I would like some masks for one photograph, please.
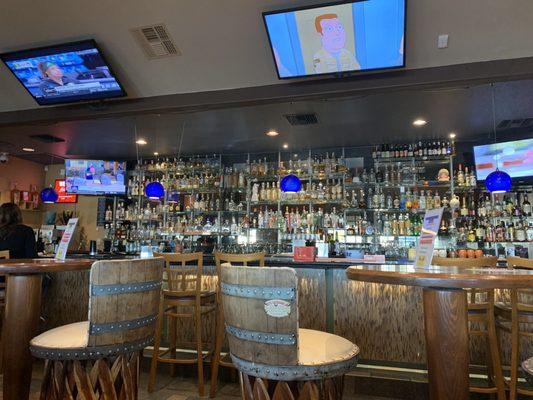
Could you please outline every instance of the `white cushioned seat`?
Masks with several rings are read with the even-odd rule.
[[[342,362],[349,360],[358,355],[359,351],[358,347],[348,340],[342,337],[325,332],[306,329],[299,329],[299,365],[323,365]]]
[[[89,321],[84,321],[61,326],[47,331],[33,338],[30,343],[30,346],[53,349],[78,349],[88,347],[88,341]]]

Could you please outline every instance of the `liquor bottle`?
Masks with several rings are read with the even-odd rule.
[[[426,197],[424,193],[424,190],[421,190],[421,192],[419,200],[419,205],[421,210],[423,210],[427,209]]]
[[[522,214],[527,217],[531,216],[531,205],[528,199],[528,195],[526,194],[525,193],[523,198],[522,205]]]
[[[457,182],[458,186],[464,186],[465,182],[465,176],[462,170],[462,166],[460,163],[458,167],[457,178]]]
[[[14,181],[13,188],[11,191],[11,202],[17,205],[19,205],[21,201],[21,193],[17,186],[18,185],[16,181],[15,183]]]
[[[441,206],[441,199],[439,194],[436,190],[433,198],[434,208],[440,208]]]
[[[466,194],[463,198],[462,206],[460,211],[460,215],[463,217],[468,216],[468,210],[466,204]]]

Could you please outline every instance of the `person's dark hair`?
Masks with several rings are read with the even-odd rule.
[[[20,209],[16,204],[12,203],[5,203],[0,206],[0,238],[3,239],[7,237],[13,230],[16,226],[22,223],[22,215]]]

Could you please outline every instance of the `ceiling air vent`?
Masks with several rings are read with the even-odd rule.
[[[316,114],[312,113],[308,114],[294,114],[284,115],[284,116],[288,121],[290,124],[294,126],[309,125],[317,124],[318,123],[318,119]]]
[[[30,136],[31,138],[44,143],[58,143],[65,142],[65,140],[59,137],[54,136],[46,134],[42,134],[40,135],[32,135]]]
[[[522,128],[528,127],[532,125],[533,123],[533,118],[525,118],[523,119],[516,119],[510,120],[508,119],[500,121],[500,122],[497,126],[498,129]]]
[[[173,41],[167,30],[166,26],[163,24],[158,24],[154,25],[146,26],[133,29],[131,31],[136,40],[143,50],[149,59],[155,59],[181,55],[181,53]]]

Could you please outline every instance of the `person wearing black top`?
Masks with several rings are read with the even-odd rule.
[[[22,215],[18,206],[13,203],[5,203],[0,206],[0,250],[9,250],[10,254],[10,258],[14,259],[21,258],[36,258],[37,256],[35,237],[33,229],[30,227],[22,224]]]

